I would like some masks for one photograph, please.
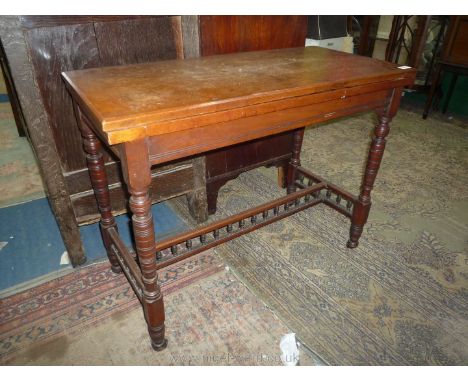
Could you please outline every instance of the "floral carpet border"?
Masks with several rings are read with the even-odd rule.
[[[106,319],[111,315],[117,312],[127,312],[141,305],[123,274],[113,274],[107,261],[81,268],[72,273],[50,281],[28,290],[0,300],[0,363],[4,362],[19,350],[27,346],[52,339],[65,333],[69,334],[81,331]],[[167,267],[159,270],[159,279],[162,290],[165,296],[199,280],[218,272],[223,269],[223,264],[212,251],[207,251],[198,255]]]

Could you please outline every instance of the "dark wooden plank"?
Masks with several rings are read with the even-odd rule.
[[[101,63],[102,66],[131,64],[171,59],[182,58],[181,32],[180,17],[160,17],[158,18],[151,18],[98,22],[94,24]]]
[[[34,76],[32,67],[18,17],[14,16],[2,16],[0,23],[0,34],[5,51],[11,66],[11,72],[28,127],[28,136],[31,142],[40,167],[41,174],[49,201],[57,221],[67,251],[74,266],[84,263],[86,259],[69,194],[68,194],[60,165],[60,160],[48,122],[42,101],[39,88]]]
[[[19,136],[25,136],[27,131],[26,122],[21,106],[11,73],[11,70],[3,46],[0,40],[0,51],[1,69],[6,87],[8,95],[8,97],[14,117],[18,132]]]
[[[165,17],[163,16],[159,16],[121,15],[123,16],[115,15],[43,15],[25,15],[19,17],[22,28],[27,29],[46,27],[63,26],[67,25],[91,23],[96,22],[107,22],[134,19],[142,19],[152,17]]]
[[[447,43],[444,44],[444,50],[442,56],[442,60],[446,61],[453,64],[463,65],[468,66],[468,16],[451,16],[450,23],[447,32]]]
[[[35,75],[48,117],[60,157],[60,162],[65,172],[86,168],[86,162],[82,147],[82,141],[74,114],[71,98],[60,75],[63,71],[87,68],[100,66],[99,52],[94,34],[94,28],[92,23],[31,29],[25,32],[33,65],[35,69]]]
[[[87,168],[69,173],[65,173],[67,188],[73,190],[72,195],[74,195],[90,191],[92,187]],[[183,160],[185,161],[180,161],[175,164],[163,165],[154,166],[152,169],[153,177],[157,174],[161,176],[187,168],[191,168],[194,162],[190,160]],[[123,180],[121,167],[119,162],[108,162],[106,165],[107,178],[110,185],[120,183]]]
[[[75,197],[80,192],[91,192],[91,187],[82,146],[82,141],[75,119],[70,95],[64,85],[61,75],[62,71],[110,65],[116,65],[182,57],[183,53],[181,21],[181,17],[133,17],[127,18],[79,17],[75,20],[72,16],[62,17],[52,16],[36,20],[39,24],[25,31],[28,41],[37,82],[39,86],[60,158],[61,167],[67,180],[68,191]],[[95,205],[91,196],[84,196],[84,209],[74,200],[73,206],[77,206],[74,212],[80,223],[85,223],[87,217],[96,215],[98,211],[90,211]],[[104,160],[108,163],[118,159],[104,146]],[[122,212],[122,206],[126,203],[124,198],[115,212]],[[77,173],[83,174],[79,182],[73,181]],[[203,216],[203,212],[191,210],[196,215]],[[109,169],[111,178],[114,174],[112,165]],[[121,173],[120,179],[114,181],[122,183]],[[193,192],[189,187],[185,192]],[[164,192],[165,197],[172,196]],[[180,184],[187,185],[187,181]],[[199,173],[192,176],[201,176]]]

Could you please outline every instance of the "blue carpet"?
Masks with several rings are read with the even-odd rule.
[[[70,264],[60,265],[60,261],[65,249],[58,227],[47,200],[43,198],[25,203],[0,209],[0,290],[6,289],[16,285],[65,268],[71,268]],[[157,238],[167,237],[186,229],[185,224],[174,212],[166,202],[153,205],[152,209],[155,220],[155,229]],[[106,258],[106,253],[102,243],[98,223],[81,227],[80,230],[88,262]],[[120,234],[123,240],[128,246],[132,246],[132,240],[129,215],[121,215],[116,218]]]
[[[7,94],[0,94],[0,103],[9,102],[9,98]]]

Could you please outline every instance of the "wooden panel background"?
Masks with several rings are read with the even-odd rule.
[[[202,56],[246,51],[276,49],[304,46],[307,32],[307,16],[200,16],[200,50]],[[244,171],[263,165],[276,165],[285,168],[291,155],[293,140],[292,131],[283,134],[218,150],[206,155],[208,207],[210,213],[214,213],[216,209],[216,201],[219,189],[223,185],[229,180],[234,178]]]
[[[86,167],[86,162],[81,138],[74,114],[71,98],[62,81],[61,72],[76,69],[96,67],[100,65],[99,53],[92,23],[75,25],[38,28],[28,30],[25,34],[29,47],[30,54],[35,70],[35,75],[42,97],[58,150],[62,165],[62,169],[66,172]]]
[[[307,32],[307,16],[200,16],[200,22],[201,44],[201,52],[202,56],[247,51],[276,49],[304,46]]]
[[[134,64],[169,59],[183,59],[180,17],[166,17],[162,18],[134,19],[121,21],[99,22],[95,23],[96,40],[99,47],[101,66]]]

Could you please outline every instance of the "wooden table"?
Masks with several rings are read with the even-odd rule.
[[[414,83],[416,70],[402,69],[391,63],[315,47],[308,47],[223,55],[179,61],[173,60],[154,63],[82,70],[62,73],[74,101],[75,110],[83,139],[91,178],[101,215],[102,236],[113,271],[123,271],[142,303],[153,348],[158,351],[166,347],[163,298],[158,283],[157,269],[178,261],[322,202],[351,219],[349,248],[357,247],[371,204],[370,194],[380,165],[391,118],[396,114],[403,87]],[[287,175],[287,195],[278,199],[156,244],[149,192],[151,166],[207,152],[215,149],[280,133],[294,130],[294,147]],[[376,110],[379,119],[371,144],[360,193],[357,197],[301,167],[300,154],[305,126],[368,110]],[[109,193],[101,148],[102,143],[110,147],[120,159],[130,198],[130,205],[137,256],[122,243],[109,204]],[[337,149],[346,149],[346,141],[337,141]]]

